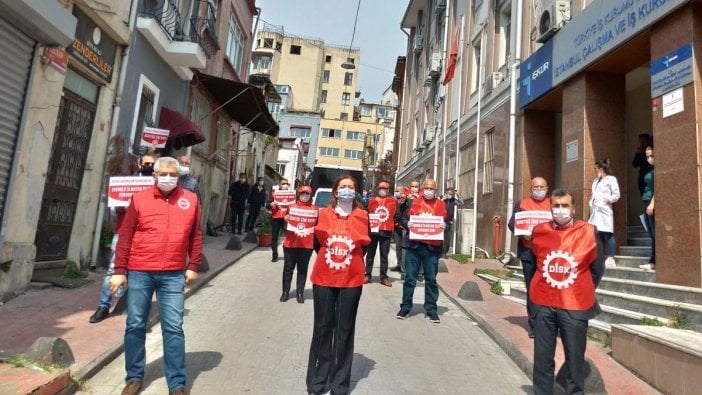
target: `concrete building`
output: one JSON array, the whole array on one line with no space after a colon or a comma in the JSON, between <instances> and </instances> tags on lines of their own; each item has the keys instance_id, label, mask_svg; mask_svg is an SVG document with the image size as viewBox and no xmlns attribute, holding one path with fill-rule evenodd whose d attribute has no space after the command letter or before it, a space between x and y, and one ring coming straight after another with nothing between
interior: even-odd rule
<instances>
[{"instance_id":1,"label":"concrete building","mask_svg":"<svg viewBox=\"0 0 702 395\"><path fill-rule=\"evenodd\" d=\"M401 92L403 112L399 137L403 139L399 160L399 177L404 183L434 175L434 148L438 147L437 179L445 185L457 185L467 210L477 206L476 246L493 254L494 216L506 219L511 203L528 194L530 177L544 176L552 187L566 187L575 194L577 218L587 218L595 160L609 158L623 194L620 202L614 205L617 247L626 247L626 228L639 225L642 204L637 187L637 170L631 167L639 133L652 134L656 148L656 190L676 190L676 194L657 199L656 282L699 287L702 283L702 264L699 141L696 124L701 105L695 89L700 83L700 76L692 71L699 55L699 3L682 0L661 2L557 1L523 1L521 13L516 12L517 1L484 2L411 0L401 23L408 34L408 48ZM517 46L522 54L515 127L514 184L509 186L510 77ZM461 44L453 80L444 86L441 82L455 28L459 27ZM502 229L497 245L505 247L507 234ZM516 26L521 26L521 42L516 42ZM461 253L472 241L463 240ZM461 163L455 172L457 150ZM462 237L471 238L468 227Z\"/></svg>"},{"instance_id":2,"label":"concrete building","mask_svg":"<svg viewBox=\"0 0 702 395\"><path fill-rule=\"evenodd\" d=\"M276 167L276 172L289 181L295 188L305 183L306 175L304 160L304 156L302 139L298 137L279 137L280 147L278 151Z\"/></svg>"}]
</instances>

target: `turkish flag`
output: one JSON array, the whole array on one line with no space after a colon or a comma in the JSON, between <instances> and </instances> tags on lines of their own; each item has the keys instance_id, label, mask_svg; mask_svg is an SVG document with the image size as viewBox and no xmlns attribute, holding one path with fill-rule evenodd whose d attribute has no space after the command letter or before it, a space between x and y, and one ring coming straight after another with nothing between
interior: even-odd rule
<instances>
[{"instance_id":1,"label":"turkish flag","mask_svg":"<svg viewBox=\"0 0 702 395\"><path fill-rule=\"evenodd\" d=\"M458 49L460 34L460 30L457 25L455 32L454 38L452 44L448 62L445 75L442 84L445 85L449 83L453 79L455 71L457 61L458 53Z\"/></svg>"}]
</instances>

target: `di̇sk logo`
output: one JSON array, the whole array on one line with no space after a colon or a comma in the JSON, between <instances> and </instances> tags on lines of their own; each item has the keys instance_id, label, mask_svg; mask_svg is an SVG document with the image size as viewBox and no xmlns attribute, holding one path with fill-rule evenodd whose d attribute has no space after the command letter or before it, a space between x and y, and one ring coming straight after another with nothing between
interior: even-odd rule
<instances>
[{"instance_id":1,"label":"di\u0307sk logo","mask_svg":"<svg viewBox=\"0 0 702 395\"><path fill-rule=\"evenodd\" d=\"M300 223L295 227L294 232L298 237L305 237L312 234L314 230L314 228L306 228L304 223Z\"/></svg>"},{"instance_id":2,"label":"di\u0307sk logo","mask_svg":"<svg viewBox=\"0 0 702 395\"><path fill-rule=\"evenodd\" d=\"M355 247L352 240L345 236L333 235L327 239L327 248L325 254L326 263L333 269L339 270L348 267L351 262L351 253Z\"/></svg>"},{"instance_id":3,"label":"di\u0307sk logo","mask_svg":"<svg viewBox=\"0 0 702 395\"><path fill-rule=\"evenodd\" d=\"M177 202L178 206L183 210L187 210L190 206L190 202L186 199L184 198L180 198Z\"/></svg>"},{"instance_id":4,"label":"di\u0307sk logo","mask_svg":"<svg viewBox=\"0 0 702 395\"><path fill-rule=\"evenodd\" d=\"M545 281L554 288L562 289L567 288L575 282L577 275L578 262L566 251L559 250L550 252L543 261L543 268L542 270Z\"/></svg>"},{"instance_id":5,"label":"di\u0307sk logo","mask_svg":"<svg viewBox=\"0 0 702 395\"><path fill-rule=\"evenodd\" d=\"M389 211L387 207L383 206L378 206L375 211L375 213L379 215L379 223L383 223L387 221L389 217Z\"/></svg>"}]
</instances>

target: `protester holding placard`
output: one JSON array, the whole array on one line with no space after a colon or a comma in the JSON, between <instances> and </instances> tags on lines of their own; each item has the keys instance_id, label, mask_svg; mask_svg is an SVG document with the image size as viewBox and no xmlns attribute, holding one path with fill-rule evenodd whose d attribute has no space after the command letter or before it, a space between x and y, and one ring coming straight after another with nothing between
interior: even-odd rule
<instances>
[{"instance_id":1,"label":"protester holding placard","mask_svg":"<svg viewBox=\"0 0 702 395\"><path fill-rule=\"evenodd\" d=\"M438 290L436 279L438 268L438 261L441 251L444 229L448 220L446 206L444 202L436 197L436 182L430 178L424 182L422 196L409 200L407 211L401 215L400 220L403 227L407 232L407 236L402 240L406 255L405 262L405 276L401 307L395 318L404 319L408 317L413 305L413 295L417 280L419 265L423 265L425 281L425 295L424 308L427 318L433 323L440 323L437 310Z\"/></svg>"},{"instance_id":2,"label":"protester holding placard","mask_svg":"<svg viewBox=\"0 0 702 395\"><path fill-rule=\"evenodd\" d=\"M529 287L531 282L533 265L532 256L529 251L531 244L531 231L537 224L552 221L550 202L548 195L548 185L545 179L541 177L534 177L531 182L530 196L522 199L515 205L512 216L509 221L508 226L515 236L519 237L519 242L517 248L517 255L521 262L527 293L527 308L529 329L528 334L529 338L533 338L534 334L533 330L534 324L531 314L533 307L528 296L529 292Z\"/></svg>"},{"instance_id":3,"label":"protester holding placard","mask_svg":"<svg viewBox=\"0 0 702 395\"><path fill-rule=\"evenodd\" d=\"M310 186L303 186L298 189L296 202L288 206L288 213L284 218L287 223L283 245L284 257L284 264L282 282L282 294L279 301L284 302L288 300L290 288L294 270L297 270L296 293L297 303L304 303L304 291L307 275L309 262L313 248L314 234L314 228L317 222L318 214L318 207L311 205L312 190Z\"/></svg>"},{"instance_id":4,"label":"protester holding placard","mask_svg":"<svg viewBox=\"0 0 702 395\"><path fill-rule=\"evenodd\" d=\"M354 337L357 312L362 291L364 275L363 250L370 242L367 213L363 210L360 203L356 198L357 188L356 179L349 174L337 179L333 185L330 205L320 209L318 223L314 231L317 256L310 279L313 284L314 314L314 322L306 381L308 393L320 394L329 391L335 394L349 394L352 361L354 352Z\"/></svg>"},{"instance_id":5,"label":"protester holding placard","mask_svg":"<svg viewBox=\"0 0 702 395\"><path fill-rule=\"evenodd\" d=\"M289 182L286 178L282 178L279 182L278 189L272 192L272 197L273 201L271 202L272 214L272 240L271 244L272 256L272 262L277 262L278 258L278 252L277 245L280 231L285 231L285 217L287 214L288 205L295 201L290 199ZM292 195L294 198L294 190Z\"/></svg>"},{"instance_id":6,"label":"protester holding placard","mask_svg":"<svg viewBox=\"0 0 702 395\"><path fill-rule=\"evenodd\" d=\"M369 284L372 280L372 270L374 263L375 253L380 245L380 283L385 286L391 287L392 285L387 276L388 266L388 258L390 247L390 242L393 235L394 227L394 218L397 206L397 202L389 193L390 184L384 181L378 184L378 195L369 200L368 205L369 218L372 216L377 217L377 228L371 218L371 242L369 245L366 256L366 268L364 284Z\"/></svg>"}]
</instances>

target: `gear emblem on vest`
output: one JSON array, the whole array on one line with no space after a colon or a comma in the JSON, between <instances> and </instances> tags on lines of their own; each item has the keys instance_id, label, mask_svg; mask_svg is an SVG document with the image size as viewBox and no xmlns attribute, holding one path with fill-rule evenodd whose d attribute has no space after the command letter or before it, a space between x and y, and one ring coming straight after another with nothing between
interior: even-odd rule
<instances>
[{"instance_id":1,"label":"gear emblem on vest","mask_svg":"<svg viewBox=\"0 0 702 395\"><path fill-rule=\"evenodd\" d=\"M577 277L577 272L578 264L575 260L575 258L565 251L558 250L556 251L552 251L544 258L542 272L545 280L551 287L560 289L567 288L574 283Z\"/></svg>"},{"instance_id":2,"label":"gear emblem on vest","mask_svg":"<svg viewBox=\"0 0 702 395\"><path fill-rule=\"evenodd\" d=\"M306 228L304 224L300 223L295 227L293 231L296 236L301 237L305 237L310 235L314 232L314 228Z\"/></svg>"},{"instance_id":3,"label":"gear emblem on vest","mask_svg":"<svg viewBox=\"0 0 702 395\"><path fill-rule=\"evenodd\" d=\"M333 235L327 239L325 257L327 264L332 268L337 270L345 268L350 265L352 256L351 253L355 247L352 240L345 236L337 235Z\"/></svg>"},{"instance_id":4,"label":"gear emblem on vest","mask_svg":"<svg viewBox=\"0 0 702 395\"><path fill-rule=\"evenodd\" d=\"M388 219L390 215L389 216L389 211L387 207L383 206L379 206L375 209L375 213L380 215L379 216L379 222L382 223L387 222Z\"/></svg>"},{"instance_id":5,"label":"gear emblem on vest","mask_svg":"<svg viewBox=\"0 0 702 395\"><path fill-rule=\"evenodd\" d=\"M177 204L181 209L186 210L190 207L190 203L187 199L183 198L180 198L177 202Z\"/></svg>"}]
</instances>

